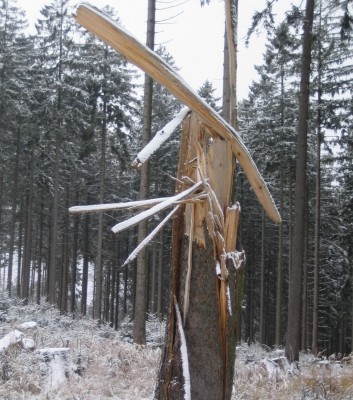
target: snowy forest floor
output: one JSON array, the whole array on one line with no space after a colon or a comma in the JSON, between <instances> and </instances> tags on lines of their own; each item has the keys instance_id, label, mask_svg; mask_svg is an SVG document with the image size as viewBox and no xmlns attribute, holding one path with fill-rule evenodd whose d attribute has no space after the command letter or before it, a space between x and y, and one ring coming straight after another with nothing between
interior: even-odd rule
<instances>
[{"instance_id":1,"label":"snowy forest floor","mask_svg":"<svg viewBox=\"0 0 353 400\"><path fill-rule=\"evenodd\" d=\"M69 316L61 316L57 310L48 304L22 306L18 302L10 300L4 294L0 294L0 358L1 364L0 399L7 400L27 399L89 400L105 399L138 400L151 399L155 382L160 353L158 345L163 336L164 326L151 317L148 328L149 336L149 345L145 347L136 346L128 342L129 323L118 332L106 326L98 327L93 320L86 318L73 318ZM283 355L283 351L266 349L262 346L241 344L237 349L233 400L308 399L353 399L353 360L350 356L338 361L332 356L327 359L318 359L309 354L302 354L299 366L289 365Z\"/></svg>"}]
</instances>

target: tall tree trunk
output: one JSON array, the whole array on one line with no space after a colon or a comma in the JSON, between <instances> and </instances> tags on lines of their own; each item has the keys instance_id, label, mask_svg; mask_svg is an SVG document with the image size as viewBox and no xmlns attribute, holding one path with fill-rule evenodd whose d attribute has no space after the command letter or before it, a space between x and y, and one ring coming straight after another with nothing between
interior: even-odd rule
<instances>
[{"instance_id":1,"label":"tall tree trunk","mask_svg":"<svg viewBox=\"0 0 353 400\"><path fill-rule=\"evenodd\" d=\"M94 304L93 317L101 323L102 305L102 291L103 269L103 262L102 258L103 252L103 219L104 215L101 211L98 216L98 227L97 250L97 256L95 270L95 291ZM103 108L103 116L101 134L101 148L100 171L100 178L99 185L100 189L99 198L99 204L104 204L105 182L106 156L106 148L107 120L106 122L107 114L107 106L106 101L104 101Z\"/></svg>"},{"instance_id":2,"label":"tall tree trunk","mask_svg":"<svg viewBox=\"0 0 353 400\"><path fill-rule=\"evenodd\" d=\"M76 304L76 288L77 272L78 250L78 244L79 228L80 220L79 216L74 215L73 238L72 256L71 267L71 275L70 296L71 294L70 301L70 312L73 313L75 312ZM79 204L79 192L77 189L75 197L75 204Z\"/></svg>"},{"instance_id":3,"label":"tall tree trunk","mask_svg":"<svg viewBox=\"0 0 353 400\"><path fill-rule=\"evenodd\" d=\"M42 279L42 271L43 249L43 242L44 220L44 190L42 187L41 192L41 202L40 211L39 232L39 238L38 259L38 266L37 285L36 300L37 304L40 304L41 295Z\"/></svg>"},{"instance_id":4,"label":"tall tree trunk","mask_svg":"<svg viewBox=\"0 0 353 400\"><path fill-rule=\"evenodd\" d=\"M351 320L351 352L353 352L353 260L352 262L353 254L353 249L351 246L353 245L350 245L348 251L348 258L350 261L350 276L351 296L351 310L350 314Z\"/></svg>"},{"instance_id":5,"label":"tall tree trunk","mask_svg":"<svg viewBox=\"0 0 353 400\"><path fill-rule=\"evenodd\" d=\"M62 244L61 270L60 290L59 303L59 308L62 313L67 313L68 309L68 289L69 267L69 218L68 213L66 213L64 221L63 237ZM65 209L69 209L69 198L70 190L69 177L67 177L68 181L67 182L66 190Z\"/></svg>"},{"instance_id":6,"label":"tall tree trunk","mask_svg":"<svg viewBox=\"0 0 353 400\"><path fill-rule=\"evenodd\" d=\"M297 146L296 180L295 203L295 215L293 237L293 264L290 272L289 281L288 315L286 345L286 355L289 361L299 361L300 339L301 304L303 260L304 252L304 227L306 178L307 150L307 140L309 113L309 94L311 59L312 37L312 30L315 0L307 0L304 24L303 44L299 101L298 137Z\"/></svg>"},{"instance_id":7,"label":"tall tree trunk","mask_svg":"<svg viewBox=\"0 0 353 400\"><path fill-rule=\"evenodd\" d=\"M227 35L227 28L225 23L224 44L224 48L223 52L224 56L223 67L223 84L222 107L222 116L225 121L230 122L230 102L231 92L230 88L229 63L229 53Z\"/></svg>"},{"instance_id":8,"label":"tall tree trunk","mask_svg":"<svg viewBox=\"0 0 353 400\"><path fill-rule=\"evenodd\" d=\"M275 334L275 345L280 347L281 341L281 325L282 303L282 273L283 251L283 224L279 224L278 241L277 271L276 286L276 311ZM285 96L284 89L284 68L281 64L281 129L282 127L281 136L281 140L284 141L285 117L284 112L285 108L284 97ZM284 207L284 163L283 156L281 153L280 164L280 215L283 215Z\"/></svg>"},{"instance_id":9,"label":"tall tree trunk","mask_svg":"<svg viewBox=\"0 0 353 400\"><path fill-rule=\"evenodd\" d=\"M266 341L265 335L266 329L266 319L267 321L265 302L266 302L265 295L265 281L266 277L265 256L265 213L263 209L262 214L262 221L261 226L262 224L261 247L261 272L260 295L260 343L265 345Z\"/></svg>"},{"instance_id":10,"label":"tall tree trunk","mask_svg":"<svg viewBox=\"0 0 353 400\"><path fill-rule=\"evenodd\" d=\"M140 252L137 259L136 274L135 310L134 316L133 337L134 342L138 344L146 344L146 329L145 325L146 317L146 306L147 300L146 296L147 260L148 253L144 250ZM153 85L153 81L146 73L145 77L144 96L143 123L142 147L145 147L150 140L151 136L152 103ZM148 0L147 40L146 43L150 49L154 50L155 24L156 0ZM140 199L145 199L149 197L149 182L150 170L149 163L147 162L142 165L140 179ZM147 236L147 220L139 223L138 230L138 244Z\"/></svg>"},{"instance_id":11,"label":"tall tree trunk","mask_svg":"<svg viewBox=\"0 0 353 400\"><path fill-rule=\"evenodd\" d=\"M116 296L116 292L117 294L116 287L115 289L117 279L116 278L118 274L117 268L118 264L118 260L117 259L118 255L117 250L117 243L115 236L114 237L113 235L111 244L112 252L112 257L111 280L110 300L109 311L109 316L107 320L110 322L110 326L113 327L114 323L115 307L117 307L118 302Z\"/></svg>"},{"instance_id":12,"label":"tall tree trunk","mask_svg":"<svg viewBox=\"0 0 353 400\"><path fill-rule=\"evenodd\" d=\"M230 399L233 381L236 336L241 297L242 280L241 267L234 268L236 264L219 255L221 231L212 235L212 227L205 222L209 206L202 204L187 204L175 220L173 228L173 259L171 283L171 293L168 323L168 334L155 394L157 399L180 399L183 393L187 396L185 364L180 352L181 342L185 334L191 386L190 393L192 399ZM208 133L199 123L193 114L184 122L179 165L178 177L187 176L195 181L200 176L192 164L192 159L199 166L202 175L210 177L210 185L218 200L225 219L225 231L223 232L225 245L224 254L233 254L240 258L240 253L235 253L236 233L239 208L228 209L232 187L233 159L226 141L215 139L209 149L206 145L209 139ZM220 183L219 176L227 177ZM178 318L179 313L183 322ZM179 186L177 192L183 188Z\"/></svg>"},{"instance_id":13,"label":"tall tree trunk","mask_svg":"<svg viewBox=\"0 0 353 400\"><path fill-rule=\"evenodd\" d=\"M322 49L321 26L321 1L320 4L320 16L318 38L319 43L318 56L318 78L317 119L316 166L316 196L315 219L315 239L314 262L313 299L313 315L312 338L312 353L315 355L318 351L318 325L319 303L319 276L320 254L320 236L321 214L321 141L322 143L321 134L321 118L322 96L322 84L321 80L322 74Z\"/></svg>"},{"instance_id":14,"label":"tall tree trunk","mask_svg":"<svg viewBox=\"0 0 353 400\"><path fill-rule=\"evenodd\" d=\"M81 313L85 316L87 313L87 306L88 284L88 272L89 266L90 244L90 236L89 232L90 226L90 215L88 214L84 216L83 239L83 255L82 278L82 285L81 308ZM89 190L87 193L87 204L89 204L90 198Z\"/></svg>"},{"instance_id":15,"label":"tall tree trunk","mask_svg":"<svg viewBox=\"0 0 353 400\"><path fill-rule=\"evenodd\" d=\"M238 19L238 0L226 0L225 3L226 29L226 36L225 49L227 48L228 57L224 55L224 62L228 61L228 68L224 65L224 85L228 82L229 92L224 86L223 90L224 95L229 93L229 122L232 127L237 128L237 93L236 89L237 77L237 48L238 44L237 41ZM223 104L227 105L227 100L223 99Z\"/></svg>"},{"instance_id":16,"label":"tall tree trunk","mask_svg":"<svg viewBox=\"0 0 353 400\"><path fill-rule=\"evenodd\" d=\"M23 243L22 245L23 239L24 220L25 218L25 203L26 202L22 201L21 210L21 214L19 226L18 237L18 250L17 271L17 281L16 286L17 296L21 298L21 278L22 270L21 266L23 261Z\"/></svg>"},{"instance_id":17,"label":"tall tree trunk","mask_svg":"<svg viewBox=\"0 0 353 400\"><path fill-rule=\"evenodd\" d=\"M160 242L158 258L158 267L157 288L157 314L160 320L162 320L162 297L163 290L162 292L163 284L163 244L164 246L163 228L160 233Z\"/></svg>"},{"instance_id":18,"label":"tall tree trunk","mask_svg":"<svg viewBox=\"0 0 353 400\"><path fill-rule=\"evenodd\" d=\"M255 290L255 268L254 261L247 263L248 267L249 266L250 271L249 288L249 318L249 332L248 343L249 345L253 343L254 343L254 336L255 338L254 330L255 314L254 310L255 306L254 296ZM254 250L255 246L254 240L252 242L252 250L253 248Z\"/></svg>"},{"instance_id":19,"label":"tall tree trunk","mask_svg":"<svg viewBox=\"0 0 353 400\"><path fill-rule=\"evenodd\" d=\"M304 248L303 271L303 281L302 304L302 311L301 334L301 348L304 350L308 348L309 340L309 308L310 310L309 303L309 295L310 291L309 286L308 255L308 243L309 237L308 228L308 224L306 221L305 226Z\"/></svg>"},{"instance_id":20,"label":"tall tree trunk","mask_svg":"<svg viewBox=\"0 0 353 400\"><path fill-rule=\"evenodd\" d=\"M125 266L124 275L124 292L123 311L124 317L128 316L127 315L128 309L127 311L128 295L128 282L129 274L128 265ZM125 242L126 257L128 256L129 252L129 241L128 237L126 237Z\"/></svg>"},{"instance_id":21,"label":"tall tree trunk","mask_svg":"<svg viewBox=\"0 0 353 400\"><path fill-rule=\"evenodd\" d=\"M16 214L17 203L19 170L20 148L20 130L18 127L17 131L16 148L16 154L14 170L13 182L11 194L11 215L10 228L9 251L8 274L7 284L7 288L10 298L12 293L12 287L13 265L14 248L15 238Z\"/></svg>"},{"instance_id":22,"label":"tall tree trunk","mask_svg":"<svg viewBox=\"0 0 353 400\"><path fill-rule=\"evenodd\" d=\"M62 106L62 89L61 87L63 71L62 73L63 63L63 21L64 15L63 10L61 10L60 17L59 48L58 77L58 82L59 86L57 94L57 108L56 113L57 117L55 133L55 157L54 166L53 189L52 217L51 224L50 260L48 274L48 301L53 304L55 303L56 293L57 265L57 255L58 233L59 214L60 182L61 147L62 143L62 131L63 127Z\"/></svg>"},{"instance_id":23,"label":"tall tree trunk","mask_svg":"<svg viewBox=\"0 0 353 400\"><path fill-rule=\"evenodd\" d=\"M282 303L282 290L283 284L282 273L283 251L283 224L280 224L279 228L278 241L278 253L277 266L276 289L276 312L275 335L275 345L280 347L281 343L281 325ZM284 203L284 168L283 157L281 157L280 166L280 215L283 215Z\"/></svg>"},{"instance_id":24,"label":"tall tree trunk","mask_svg":"<svg viewBox=\"0 0 353 400\"><path fill-rule=\"evenodd\" d=\"M27 304L29 299L30 270L31 264L32 243L33 235L32 228L33 206L34 184L35 153L35 145L34 140L31 145L30 162L28 198L27 200L25 227L24 250L23 263L21 279L21 297L24 301L24 304Z\"/></svg>"},{"instance_id":25,"label":"tall tree trunk","mask_svg":"<svg viewBox=\"0 0 353 400\"><path fill-rule=\"evenodd\" d=\"M152 256L151 277L151 292L150 299L151 297L150 307L150 311L152 314L156 313L156 274L157 254L157 244L155 241L153 244Z\"/></svg>"}]
</instances>

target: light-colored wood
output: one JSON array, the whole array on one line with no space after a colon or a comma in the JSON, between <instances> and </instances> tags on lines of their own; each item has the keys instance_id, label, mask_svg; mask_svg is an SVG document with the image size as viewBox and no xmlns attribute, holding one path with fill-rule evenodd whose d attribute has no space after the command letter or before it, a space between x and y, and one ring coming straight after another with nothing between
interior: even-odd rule
<instances>
[{"instance_id":1,"label":"light-colored wood","mask_svg":"<svg viewBox=\"0 0 353 400\"><path fill-rule=\"evenodd\" d=\"M232 150L227 141L225 141L218 137L217 137L210 143L207 162L208 168L209 183L215 193L223 212L223 214L230 203L230 197L232 190L231 191L234 176L233 171L234 164Z\"/></svg>"},{"instance_id":2,"label":"light-colored wood","mask_svg":"<svg viewBox=\"0 0 353 400\"><path fill-rule=\"evenodd\" d=\"M237 32L236 30L237 28L234 23L237 17L236 12L234 1L230 0L225 0L225 5L226 27L228 46L229 71L230 93L230 124L233 128L237 128L237 99L236 95L237 65L237 58L236 54L237 46L237 37L236 39Z\"/></svg>"},{"instance_id":3,"label":"light-colored wood","mask_svg":"<svg viewBox=\"0 0 353 400\"><path fill-rule=\"evenodd\" d=\"M239 203L238 203L231 207L228 207L226 212L225 227L225 234L224 232L225 240L225 249L228 254L235 251L236 247L237 233L238 229L239 217L240 207Z\"/></svg>"},{"instance_id":4,"label":"light-colored wood","mask_svg":"<svg viewBox=\"0 0 353 400\"><path fill-rule=\"evenodd\" d=\"M143 70L155 80L164 86L181 101L197 114L198 118L209 127L213 129L216 134L222 138L230 142L232 150L243 169L260 202L271 219L278 224L282 221L267 187L242 140L233 128L222 119L206 102L202 100L168 64L152 51L138 41L131 35L123 29L114 21L107 16L88 5L83 4L77 8L76 21L124 56L129 61Z\"/></svg>"}]
</instances>

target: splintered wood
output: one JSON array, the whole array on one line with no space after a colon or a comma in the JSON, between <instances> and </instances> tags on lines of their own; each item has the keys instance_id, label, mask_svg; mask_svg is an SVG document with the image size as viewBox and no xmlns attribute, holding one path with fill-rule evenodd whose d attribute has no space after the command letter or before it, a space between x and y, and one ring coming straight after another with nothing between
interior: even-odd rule
<instances>
[{"instance_id":1,"label":"splintered wood","mask_svg":"<svg viewBox=\"0 0 353 400\"><path fill-rule=\"evenodd\" d=\"M249 152L237 132L195 92L185 82L172 67L156 54L137 40L117 23L107 16L87 4L82 4L77 8L76 17L77 22L94 34L121 54L129 61L143 70L156 81L165 87L192 111L196 113L201 123L207 126L219 140L223 139L228 143L225 150L227 154L231 150L242 167L258 199L271 219L278 224L282 221L270 193Z\"/></svg>"},{"instance_id":2,"label":"splintered wood","mask_svg":"<svg viewBox=\"0 0 353 400\"><path fill-rule=\"evenodd\" d=\"M207 195L206 201L186 205L184 215L184 231L189 237L188 268L186 276L183 311L184 322L186 321L189 304L190 278L192 267L192 249L194 241L199 248L206 248L206 233L212 238L215 264L219 265L219 293L220 315L221 320L226 321L226 315L228 306L229 288L227 283L228 273L226 265L227 259L232 258L234 267L241 262L241 257L234 257L236 242L240 207L238 203L230 207L228 206L232 189L232 180L234 164L234 159L227 142L216 135L199 120L195 113L191 113L183 123L183 139L180 159L184 161L179 166L179 179L184 180L185 184L178 189L184 191L189 181L197 183L203 182L203 188ZM225 334L226 323L222 322L220 331Z\"/></svg>"},{"instance_id":3,"label":"splintered wood","mask_svg":"<svg viewBox=\"0 0 353 400\"><path fill-rule=\"evenodd\" d=\"M187 183L179 187L180 192L185 189L189 180L196 183L202 181L204 185L203 189L207 194L207 201L187 205L185 212L185 232L189 235L192 225L192 238L201 247L205 247L205 226L207 226L208 233L213 239L220 259L224 252L235 251L236 235L240 207L238 203L232 207L228 207L230 200L234 162L233 157L227 142L221 139L202 123L193 112L183 123L183 134L182 153L180 159L184 161L179 167L180 179Z\"/></svg>"}]
</instances>

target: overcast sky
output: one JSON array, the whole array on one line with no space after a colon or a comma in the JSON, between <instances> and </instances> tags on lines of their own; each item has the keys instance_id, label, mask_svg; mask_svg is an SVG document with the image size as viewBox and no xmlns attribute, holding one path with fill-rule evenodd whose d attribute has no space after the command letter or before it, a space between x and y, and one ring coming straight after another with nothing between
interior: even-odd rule
<instances>
[{"instance_id":1,"label":"overcast sky","mask_svg":"<svg viewBox=\"0 0 353 400\"><path fill-rule=\"evenodd\" d=\"M210 80L217 89L217 95L221 96L221 88L223 61L224 11L224 0L211 0L210 4L201 8L199 0L157 0L157 11L156 20L161 21L156 28L156 44L164 44L168 51L173 57L183 78L196 90L204 83L206 79ZM260 38L251 40L249 48L245 48L244 41L245 34L250 24L252 15L255 9L262 10L266 0L248 0L239 2L239 35L238 69L238 95L240 99L246 96L249 84L256 76L253 64L262 64L262 55L264 48L264 40ZM115 8L123 26L144 43L145 38L147 7L147 0L92 0L88 2L99 8L109 5ZM50 4L52 0L17 0L18 6L26 11L32 31L34 31L34 22L40 15L40 9L46 4ZM77 4L77 0L70 0L71 6Z\"/></svg>"}]
</instances>

